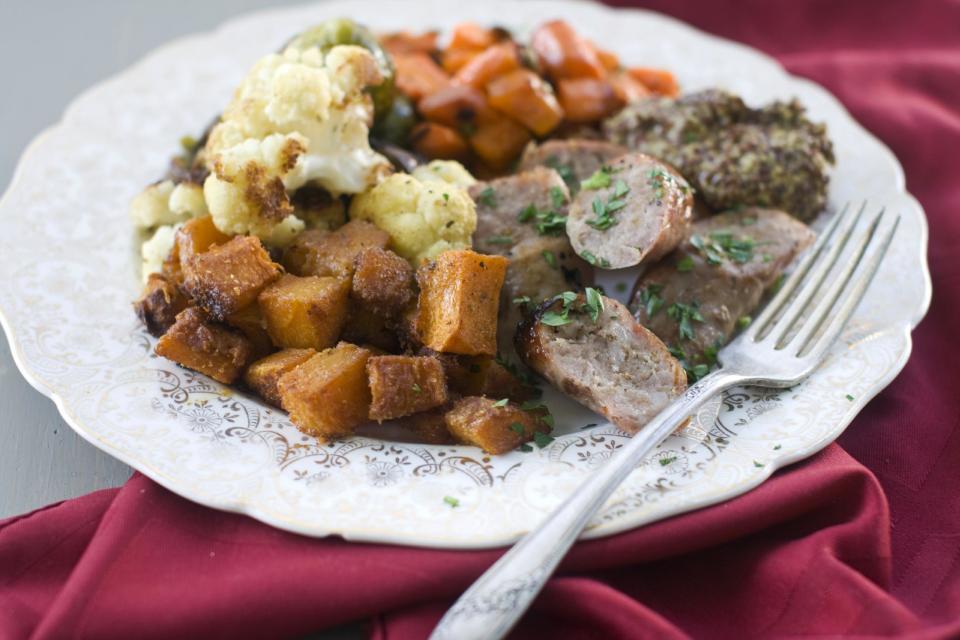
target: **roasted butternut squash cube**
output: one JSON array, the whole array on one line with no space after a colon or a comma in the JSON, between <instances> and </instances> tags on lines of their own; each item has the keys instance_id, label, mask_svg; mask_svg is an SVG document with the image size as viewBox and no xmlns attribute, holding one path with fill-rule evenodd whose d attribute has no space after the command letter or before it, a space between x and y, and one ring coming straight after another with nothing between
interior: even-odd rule
<instances>
[{"instance_id":1,"label":"roasted butternut squash cube","mask_svg":"<svg viewBox=\"0 0 960 640\"><path fill-rule=\"evenodd\" d=\"M176 316L187 307L188 300L180 291L178 287L163 275L155 273L150 275L140 299L134 303L136 312L150 334L158 337L162 335L174 324Z\"/></svg>"},{"instance_id":2,"label":"roasted butternut squash cube","mask_svg":"<svg viewBox=\"0 0 960 640\"><path fill-rule=\"evenodd\" d=\"M248 387L269 403L277 407L282 407L278 386L280 377L308 360L317 353L314 349L284 349L252 363L247 369L244 375L244 381Z\"/></svg>"},{"instance_id":3,"label":"roasted butternut squash cube","mask_svg":"<svg viewBox=\"0 0 960 640\"><path fill-rule=\"evenodd\" d=\"M341 334L341 340L361 345L369 345L386 352L400 352L400 345L395 327L397 323L387 319L368 310L365 306L359 304L352 300L349 305L349 312Z\"/></svg>"},{"instance_id":4,"label":"roasted butternut squash cube","mask_svg":"<svg viewBox=\"0 0 960 640\"><path fill-rule=\"evenodd\" d=\"M306 348L325 349L336 344L347 317L348 307L349 281L331 277L301 277L285 274L279 280L265 288L258 298L259 305L265 321L267 331L276 346L286 348Z\"/></svg>"},{"instance_id":5,"label":"roasted butternut squash cube","mask_svg":"<svg viewBox=\"0 0 960 640\"><path fill-rule=\"evenodd\" d=\"M432 262L422 266L416 275L420 286L417 328L422 344L436 351L473 355L495 355L496 349L497 317L500 293L509 261L502 256L484 255L467 250L445 251Z\"/></svg>"},{"instance_id":6,"label":"roasted butternut squash cube","mask_svg":"<svg viewBox=\"0 0 960 640\"><path fill-rule=\"evenodd\" d=\"M214 320L221 321L255 301L262 290L281 275L282 269L271 260L258 238L251 236L238 236L223 244L216 245L204 252L193 256L184 270L184 289Z\"/></svg>"},{"instance_id":7,"label":"roasted butternut squash cube","mask_svg":"<svg viewBox=\"0 0 960 640\"><path fill-rule=\"evenodd\" d=\"M370 358L367 363L367 370L372 400L369 417L374 420L380 421L397 418L428 410L444 404L447 400L447 387L443 368L439 360L433 357L415 356L385 355Z\"/></svg>"},{"instance_id":8,"label":"roasted butternut squash cube","mask_svg":"<svg viewBox=\"0 0 960 640\"><path fill-rule=\"evenodd\" d=\"M444 367L449 389L462 396L484 396L497 399L508 398L513 401L521 402L533 397L534 388L527 384L490 356L467 356L448 354L441 354L440 359Z\"/></svg>"},{"instance_id":9,"label":"roasted butternut squash cube","mask_svg":"<svg viewBox=\"0 0 960 640\"><path fill-rule=\"evenodd\" d=\"M500 404L502 401L481 397L466 397L455 402L451 410L445 414L445 420L448 430L458 441L479 447L489 454L500 454L510 451L531 440L537 431L548 433L551 428L542 420L543 410L526 411L512 404Z\"/></svg>"},{"instance_id":10,"label":"roasted butternut squash cube","mask_svg":"<svg viewBox=\"0 0 960 640\"><path fill-rule=\"evenodd\" d=\"M218 230L210 215L192 219L184 223L177 231L173 250L176 254L182 270L186 271L188 264L193 257L206 251L213 246L223 244L229 241L232 237Z\"/></svg>"},{"instance_id":11,"label":"roasted butternut squash cube","mask_svg":"<svg viewBox=\"0 0 960 640\"><path fill-rule=\"evenodd\" d=\"M399 419L395 422L413 441L428 444L454 444L456 441L446 427L445 415L450 406L443 406L428 411L414 414Z\"/></svg>"},{"instance_id":12,"label":"roasted butternut squash cube","mask_svg":"<svg viewBox=\"0 0 960 640\"><path fill-rule=\"evenodd\" d=\"M254 302L226 318L226 324L238 330L250 340L254 358L259 359L271 353L276 349L266 329L266 325L258 303Z\"/></svg>"},{"instance_id":13,"label":"roasted butternut squash cube","mask_svg":"<svg viewBox=\"0 0 960 640\"><path fill-rule=\"evenodd\" d=\"M301 431L324 440L349 435L359 425L368 419L371 397L366 371L366 363L370 356L370 351L342 341L337 346L318 353L280 377L278 387L282 405L289 413L291 420Z\"/></svg>"},{"instance_id":14,"label":"roasted butternut squash cube","mask_svg":"<svg viewBox=\"0 0 960 640\"><path fill-rule=\"evenodd\" d=\"M371 312L382 317L393 317L399 315L414 297L414 272L408 261L391 251L376 247L363 250L356 258L351 289L351 297Z\"/></svg>"},{"instance_id":15,"label":"roasted butternut squash cube","mask_svg":"<svg viewBox=\"0 0 960 640\"><path fill-rule=\"evenodd\" d=\"M189 307L177 315L175 322L159 340L156 346L156 353L186 367L207 375L220 382L230 384L238 378L250 357L251 349L249 341L237 332L209 321L200 310L194 307Z\"/></svg>"},{"instance_id":16,"label":"roasted butternut squash cube","mask_svg":"<svg viewBox=\"0 0 960 640\"><path fill-rule=\"evenodd\" d=\"M390 240L389 234L365 220L354 220L333 231L314 229L301 232L285 251L282 260L284 267L292 274L303 276L328 276L349 279L353 275L355 258L365 249L374 247L386 249Z\"/></svg>"}]
</instances>

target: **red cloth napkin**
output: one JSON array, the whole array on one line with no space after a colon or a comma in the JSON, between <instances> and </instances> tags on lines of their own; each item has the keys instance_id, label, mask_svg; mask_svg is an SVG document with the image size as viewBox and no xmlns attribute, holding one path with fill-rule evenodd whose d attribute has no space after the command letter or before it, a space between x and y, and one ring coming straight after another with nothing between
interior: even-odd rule
<instances>
[{"instance_id":1,"label":"red cloth napkin","mask_svg":"<svg viewBox=\"0 0 960 640\"><path fill-rule=\"evenodd\" d=\"M926 207L932 230L929 256L936 297L928 317L915 332L915 352L901 376L867 407L836 444L736 500L617 536L578 545L515 632L516 638L732 638L812 635L960 637L960 373L955 365L955 332L960 323L960 103L960 2L836 2L825 0L692 2L663 0L649 5L713 32L747 42L776 55L791 71L820 81L840 97L859 120L891 146L906 168L909 188ZM122 490L102 491L0 523L0 638L190 638L295 636L353 620L374 619L373 636L386 640L423 639L452 600L498 557L499 551L451 552L309 539L277 531L246 518L194 506L136 474Z\"/></svg>"}]
</instances>

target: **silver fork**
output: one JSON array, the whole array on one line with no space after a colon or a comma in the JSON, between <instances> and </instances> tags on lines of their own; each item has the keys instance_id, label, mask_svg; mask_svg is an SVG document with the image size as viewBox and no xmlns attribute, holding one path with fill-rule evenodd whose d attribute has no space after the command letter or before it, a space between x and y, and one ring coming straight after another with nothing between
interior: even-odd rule
<instances>
[{"instance_id":1,"label":"silver fork","mask_svg":"<svg viewBox=\"0 0 960 640\"><path fill-rule=\"evenodd\" d=\"M848 206L836 215L757 319L742 334L718 353L719 369L701 379L661 412L563 502L561 506L509 550L472 585L445 614L431 636L431 640L501 639L521 617L594 514L641 460L712 396L737 385L789 388L806 378L823 360L864 295L887 250L899 224L899 216L887 224L883 209L860 231L859 226L866 204L854 211Z\"/></svg>"}]
</instances>

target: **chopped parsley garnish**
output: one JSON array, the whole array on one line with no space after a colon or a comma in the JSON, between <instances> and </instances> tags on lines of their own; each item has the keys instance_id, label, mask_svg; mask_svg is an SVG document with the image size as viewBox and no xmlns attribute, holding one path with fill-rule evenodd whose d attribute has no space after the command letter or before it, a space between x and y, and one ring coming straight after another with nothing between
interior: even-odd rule
<instances>
[{"instance_id":1,"label":"chopped parsley garnish","mask_svg":"<svg viewBox=\"0 0 960 640\"><path fill-rule=\"evenodd\" d=\"M761 463L755 460L753 462L754 466L758 468L762 468L764 465Z\"/></svg>"},{"instance_id":2,"label":"chopped parsley garnish","mask_svg":"<svg viewBox=\"0 0 960 640\"><path fill-rule=\"evenodd\" d=\"M553 209L543 210L539 210L533 203L521 210L517 217L519 222L524 223L534 221L536 229L540 235L561 235L565 232L567 217Z\"/></svg>"},{"instance_id":3,"label":"chopped parsley garnish","mask_svg":"<svg viewBox=\"0 0 960 640\"><path fill-rule=\"evenodd\" d=\"M514 241L512 237L507 235L497 235L488 237L487 240L488 244L513 244Z\"/></svg>"},{"instance_id":4,"label":"chopped parsley garnish","mask_svg":"<svg viewBox=\"0 0 960 640\"><path fill-rule=\"evenodd\" d=\"M742 330L746 328L750 325L752 321L752 316L746 315L738 318L737 323L737 328Z\"/></svg>"},{"instance_id":5,"label":"chopped parsley garnish","mask_svg":"<svg viewBox=\"0 0 960 640\"><path fill-rule=\"evenodd\" d=\"M477 203L490 207L496 206L496 195L495 190L491 187L487 187L481 191L477 198Z\"/></svg>"},{"instance_id":6,"label":"chopped parsley garnish","mask_svg":"<svg viewBox=\"0 0 960 640\"><path fill-rule=\"evenodd\" d=\"M494 403L492 406L497 408L504 407L508 404L509 400L509 398L502 398Z\"/></svg>"},{"instance_id":7,"label":"chopped parsley garnish","mask_svg":"<svg viewBox=\"0 0 960 640\"><path fill-rule=\"evenodd\" d=\"M692 322L704 322L704 318L699 311L699 303L694 301L689 304L677 303L670 305L667 309L667 313L669 317L675 320L678 324L680 338L690 340L694 338L694 330Z\"/></svg>"},{"instance_id":8,"label":"chopped parsley garnish","mask_svg":"<svg viewBox=\"0 0 960 640\"><path fill-rule=\"evenodd\" d=\"M541 316L540 321L544 324L550 326L560 326L568 324L571 320L570 313L573 309L573 304L579 296L574 292L568 291L554 297L553 301L562 301L561 311L548 310ZM587 287L584 294L585 302L577 310L587 313L595 323L604 308L602 296L595 288Z\"/></svg>"},{"instance_id":9,"label":"chopped parsley garnish","mask_svg":"<svg viewBox=\"0 0 960 640\"><path fill-rule=\"evenodd\" d=\"M688 272L692 270L694 266L694 262L691 256L688 255L683 257L676 263L676 267L677 271L684 272Z\"/></svg>"},{"instance_id":10,"label":"chopped parsley garnish","mask_svg":"<svg viewBox=\"0 0 960 640\"><path fill-rule=\"evenodd\" d=\"M579 184L575 176L571 165L562 163L559 160L556 156L552 156L546 160L546 166L555 170L569 187L572 193L575 193L579 186Z\"/></svg>"},{"instance_id":11,"label":"chopped parsley garnish","mask_svg":"<svg viewBox=\"0 0 960 640\"><path fill-rule=\"evenodd\" d=\"M639 299L645 310L648 317L655 315L663 306L664 302L663 298L659 295L663 289L663 285L655 284L650 284L639 292Z\"/></svg>"},{"instance_id":12,"label":"chopped parsley garnish","mask_svg":"<svg viewBox=\"0 0 960 640\"><path fill-rule=\"evenodd\" d=\"M535 444L540 448L544 448L550 445L554 441L554 437L547 434L539 431L535 431L533 436Z\"/></svg>"},{"instance_id":13,"label":"chopped parsley garnish","mask_svg":"<svg viewBox=\"0 0 960 640\"><path fill-rule=\"evenodd\" d=\"M584 250L581 256L585 261L594 266L599 266L602 268L608 268L611 264L608 259L601 257L596 256L592 252Z\"/></svg>"},{"instance_id":14,"label":"chopped parsley garnish","mask_svg":"<svg viewBox=\"0 0 960 640\"><path fill-rule=\"evenodd\" d=\"M666 466L670 464L678 459L677 456L672 456L670 457L663 457L659 459L659 462L661 466Z\"/></svg>"},{"instance_id":15,"label":"chopped parsley garnish","mask_svg":"<svg viewBox=\"0 0 960 640\"><path fill-rule=\"evenodd\" d=\"M772 285L770 290L771 294L775 294L779 292L782 287L783 283L785 279L785 274L781 273L777 278L773 285Z\"/></svg>"},{"instance_id":16,"label":"chopped parsley garnish","mask_svg":"<svg viewBox=\"0 0 960 640\"><path fill-rule=\"evenodd\" d=\"M597 190L603 188L609 187L611 183L611 174L608 167L603 166L598 169L588 178L580 182L580 188L584 190Z\"/></svg>"},{"instance_id":17,"label":"chopped parsley garnish","mask_svg":"<svg viewBox=\"0 0 960 640\"><path fill-rule=\"evenodd\" d=\"M449 194L447 193L442 193L442 196L445 202L448 202L449 200Z\"/></svg>"},{"instance_id":18,"label":"chopped parsley garnish","mask_svg":"<svg viewBox=\"0 0 960 640\"><path fill-rule=\"evenodd\" d=\"M517 297L512 299L512 303L516 305L522 306L526 306L532 303L532 299L528 296Z\"/></svg>"},{"instance_id":19,"label":"chopped parsley garnish","mask_svg":"<svg viewBox=\"0 0 960 640\"><path fill-rule=\"evenodd\" d=\"M528 444L524 443L518 447L519 451L527 453L532 451L533 449Z\"/></svg>"},{"instance_id":20,"label":"chopped parsley garnish","mask_svg":"<svg viewBox=\"0 0 960 640\"><path fill-rule=\"evenodd\" d=\"M773 447L774 450L780 450L782 447L782 445L780 444L778 444Z\"/></svg>"},{"instance_id":21,"label":"chopped parsley garnish","mask_svg":"<svg viewBox=\"0 0 960 640\"><path fill-rule=\"evenodd\" d=\"M613 214L626 206L625 196L631 191L623 180L619 179L614 184L614 191L605 204L600 197L593 198L592 209L595 216L594 220L587 220L587 224L601 231L606 230L619 223L613 216Z\"/></svg>"},{"instance_id":22,"label":"chopped parsley garnish","mask_svg":"<svg viewBox=\"0 0 960 640\"><path fill-rule=\"evenodd\" d=\"M422 390L420 386L416 383L413 383L411 387L412 391L417 394L420 394Z\"/></svg>"},{"instance_id":23,"label":"chopped parsley garnish","mask_svg":"<svg viewBox=\"0 0 960 640\"><path fill-rule=\"evenodd\" d=\"M550 188L550 195L553 207L556 209L558 209L563 206L566 202L566 197L562 189L556 186Z\"/></svg>"},{"instance_id":24,"label":"chopped parsley garnish","mask_svg":"<svg viewBox=\"0 0 960 640\"><path fill-rule=\"evenodd\" d=\"M580 430L596 427L597 425L597 423L588 423L579 428L582 429Z\"/></svg>"},{"instance_id":25,"label":"chopped parsley garnish","mask_svg":"<svg viewBox=\"0 0 960 640\"><path fill-rule=\"evenodd\" d=\"M653 189L655 198L658 200L662 200L665 194L664 180L670 178L660 167L655 167L648 172L649 184Z\"/></svg>"},{"instance_id":26,"label":"chopped parsley garnish","mask_svg":"<svg viewBox=\"0 0 960 640\"><path fill-rule=\"evenodd\" d=\"M585 291L585 296L586 302L584 308L590 316L593 322L597 322L600 313L603 311L604 307L603 299L596 289L587 287Z\"/></svg>"},{"instance_id":27,"label":"chopped parsley garnish","mask_svg":"<svg viewBox=\"0 0 960 640\"><path fill-rule=\"evenodd\" d=\"M726 258L741 264L751 261L754 256L755 241L750 236L743 236L739 239L735 239L733 234L729 232L713 232L705 240L702 236L695 234L690 239L690 243L703 254L708 264L719 266Z\"/></svg>"},{"instance_id":28,"label":"chopped parsley garnish","mask_svg":"<svg viewBox=\"0 0 960 640\"><path fill-rule=\"evenodd\" d=\"M542 251L542 255L544 259L549 266L553 268L557 268L558 264L555 254L549 250Z\"/></svg>"},{"instance_id":29,"label":"chopped parsley garnish","mask_svg":"<svg viewBox=\"0 0 960 640\"><path fill-rule=\"evenodd\" d=\"M717 355L719 350L722 345L721 341L718 339L714 344L705 348L704 351L703 356L706 363L711 366L717 362Z\"/></svg>"},{"instance_id":30,"label":"chopped parsley garnish","mask_svg":"<svg viewBox=\"0 0 960 640\"><path fill-rule=\"evenodd\" d=\"M443 501L447 504L452 508L456 508L461 504L457 498L449 496L444 496Z\"/></svg>"},{"instance_id":31,"label":"chopped parsley garnish","mask_svg":"<svg viewBox=\"0 0 960 640\"><path fill-rule=\"evenodd\" d=\"M516 433L521 436L525 434L525 429L524 425L518 422L514 422L509 426L510 430Z\"/></svg>"},{"instance_id":32,"label":"chopped parsley garnish","mask_svg":"<svg viewBox=\"0 0 960 640\"><path fill-rule=\"evenodd\" d=\"M846 398L848 401L852 401L855 399L854 396L850 395L851 394L846 394Z\"/></svg>"},{"instance_id":33,"label":"chopped parsley garnish","mask_svg":"<svg viewBox=\"0 0 960 640\"><path fill-rule=\"evenodd\" d=\"M193 136L185 135L180 138L180 144L183 149L189 153L193 152L197 145L197 140Z\"/></svg>"}]
</instances>

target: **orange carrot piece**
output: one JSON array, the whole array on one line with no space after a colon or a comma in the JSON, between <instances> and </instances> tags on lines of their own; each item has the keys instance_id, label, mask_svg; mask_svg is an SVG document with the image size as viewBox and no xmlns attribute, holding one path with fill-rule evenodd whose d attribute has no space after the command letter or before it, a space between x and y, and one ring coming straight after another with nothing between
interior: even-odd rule
<instances>
[{"instance_id":1,"label":"orange carrot piece","mask_svg":"<svg viewBox=\"0 0 960 640\"><path fill-rule=\"evenodd\" d=\"M439 123L458 130L470 129L485 121L492 119L495 115L488 104L486 96L480 91L469 86L451 84L423 98L417 105L418 111L427 120Z\"/></svg>"},{"instance_id":2,"label":"orange carrot piece","mask_svg":"<svg viewBox=\"0 0 960 640\"><path fill-rule=\"evenodd\" d=\"M429 53L437 49L438 32L434 31L426 32L419 34L414 34L407 31L400 31L385 34L380 37L379 41L382 47L391 55L398 55L414 53Z\"/></svg>"},{"instance_id":3,"label":"orange carrot piece","mask_svg":"<svg viewBox=\"0 0 960 640\"><path fill-rule=\"evenodd\" d=\"M596 55L601 65L609 72L616 72L620 67L619 57L615 53L599 48L594 45Z\"/></svg>"},{"instance_id":4,"label":"orange carrot piece","mask_svg":"<svg viewBox=\"0 0 960 640\"><path fill-rule=\"evenodd\" d=\"M608 79L617 98L624 103L630 103L650 95L651 91L643 84L624 71L619 71L611 75Z\"/></svg>"},{"instance_id":5,"label":"orange carrot piece","mask_svg":"<svg viewBox=\"0 0 960 640\"><path fill-rule=\"evenodd\" d=\"M505 169L520 154L531 138L530 134L525 127L506 117L501 116L495 120L479 125L469 140L474 152L487 164L497 170Z\"/></svg>"},{"instance_id":6,"label":"orange carrot piece","mask_svg":"<svg viewBox=\"0 0 960 640\"><path fill-rule=\"evenodd\" d=\"M423 53L412 53L392 56L396 71L396 84L399 90L415 101L420 99L424 96L432 94L449 84L451 78L429 56Z\"/></svg>"},{"instance_id":7,"label":"orange carrot piece","mask_svg":"<svg viewBox=\"0 0 960 640\"><path fill-rule=\"evenodd\" d=\"M548 74L554 79L569 78L605 78L606 70L601 63L594 48L583 38L577 34L569 24L561 20L553 20L542 25L532 34L531 45Z\"/></svg>"},{"instance_id":8,"label":"orange carrot piece","mask_svg":"<svg viewBox=\"0 0 960 640\"><path fill-rule=\"evenodd\" d=\"M618 99L609 81L590 78L572 78L560 80L557 87L559 102L564 110L567 121L582 123L596 121L608 116L624 105L622 101Z\"/></svg>"},{"instance_id":9,"label":"orange carrot piece","mask_svg":"<svg viewBox=\"0 0 960 640\"><path fill-rule=\"evenodd\" d=\"M493 44L496 38L492 31L475 23L469 22L465 22L458 25L454 28L448 48L455 49L484 49Z\"/></svg>"},{"instance_id":10,"label":"orange carrot piece","mask_svg":"<svg viewBox=\"0 0 960 640\"><path fill-rule=\"evenodd\" d=\"M433 122L419 122L410 132L410 144L414 151L429 159L440 159L465 160L469 154L469 147L465 139L455 129Z\"/></svg>"},{"instance_id":11,"label":"orange carrot piece","mask_svg":"<svg viewBox=\"0 0 960 640\"><path fill-rule=\"evenodd\" d=\"M679 93L679 85L674 75L670 72L665 70L659 69L640 67L633 67L626 70L628 74L648 88L651 92L670 97L676 97Z\"/></svg>"},{"instance_id":12,"label":"orange carrot piece","mask_svg":"<svg viewBox=\"0 0 960 640\"><path fill-rule=\"evenodd\" d=\"M464 49L447 48L441 55L441 60L444 70L451 74L455 74L473 59L482 53L483 49L464 48Z\"/></svg>"},{"instance_id":13,"label":"orange carrot piece","mask_svg":"<svg viewBox=\"0 0 960 640\"><path fill-rule=\"evenodd\" d=\"M490 106L524 125L538 136L543 136L550 132L562 121L564 112L548 84L535 73L527 69L517 69L494 80L487 85L487 89Z\"/></svg>"},{"instance_id":14,"label":"orange carrot piece","mask_svg":"<svg viewBox=\"0 0 960 640\"><path fill-rule=\"evenodd\" d=\"M508 73L520 67L520 62L515 45L511 42L505 42L490 47L474 57L457 71L453 78L455 83L471 86L477 89L482 89L493 79Z\"/></svg>"}]
</instances>

